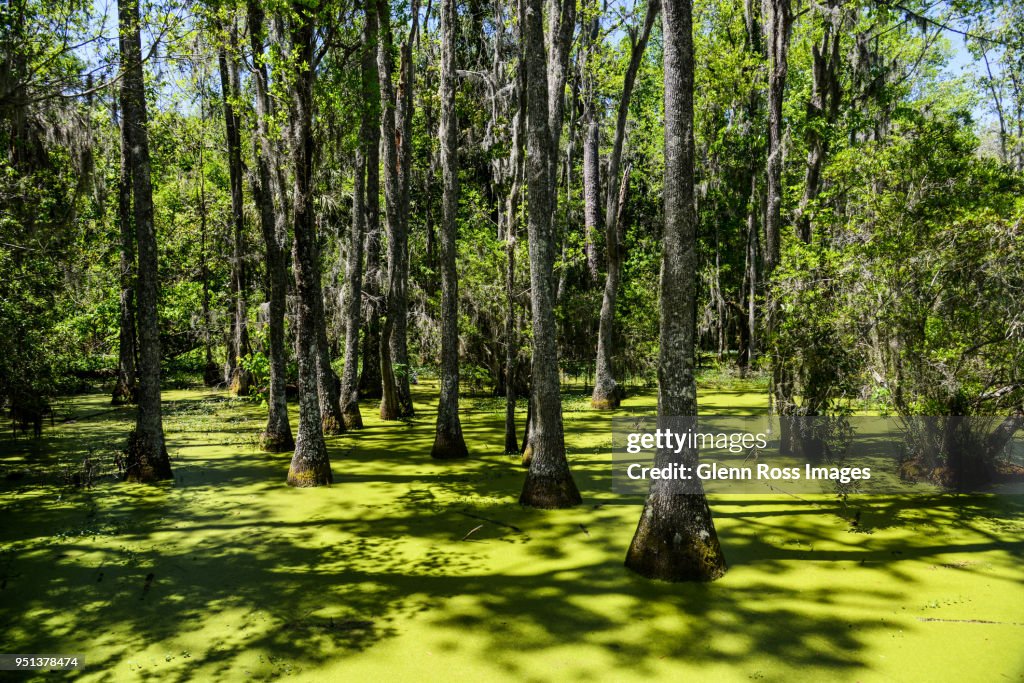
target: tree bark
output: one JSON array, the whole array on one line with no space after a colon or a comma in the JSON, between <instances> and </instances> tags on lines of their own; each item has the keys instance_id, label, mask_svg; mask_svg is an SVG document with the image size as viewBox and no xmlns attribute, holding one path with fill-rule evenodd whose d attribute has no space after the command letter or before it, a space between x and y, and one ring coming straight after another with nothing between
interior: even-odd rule
<instances>
[{"instance_id":1,"label":"tree bark","mask_svg":"<svg viewBox=\"0 0 1024 683\"><path fill-rule=\"evenodd\" d=\"M260 436L261 447L268 452L281 452L293 449L295 445L289 420L286 392L286 373L285 324L288 268L288 239L286 201L280 179L280 156L277 145L271 142L269 123L271 108L268 85L268 71L264 60L265 16L258 0L247 0L248 20L253 57L253 80L256 92L257 146L256 157L258 185L257 201L260 209L261 226L265 250L268 285L269 388L267 425Z\"/></svg>"},{"instance_id":2,"label":"tree bark","mask_svg":"<svg viewBox=\"0 0 1024 683\"><path fill-rule=\"evenodd\" d=\"M506 303L505 334L505 386L506 396L504 453L508 455L519 454L520 450L516 432L515 415L517 396L515 382L518 354L518 340L516 318L516 301L515 286L516 256L519 226L518 208L523 176L522 133L525 116L524 79L519 75L517 85L519 109L513 122L511 162L513 181L506 200L506 226L505 241L506 261L505 284Z\"/></svg>"},{"instance_id":3,"label":"tree bark","mask_svg":"<svg viewBox=\"0 0 1024 683\"><path fill-rule=\"evenodd\" d=\"M828 17L824 23L821 44L812 44L812 90L807 109L807 135L808 151L805 173L804 191L797 214L797 237L806 244L810 244L812 237L811 214L821 188L821 176L828 152L828 136L826 128L834 123L839 112L840 88L837 71L840 57L840 26L838 20L838 10L830 3Z\"/></svg>"},{"instance_id":4,"label":"tree bark","mask_svg":"<svg viewBox=\"0 0 1024 683\"><path fill-rule=\"evenodd\" d=\"M996 427L986 440L985 445L985 454L984 459L991 464L1003 450L1019 429L1024 428L1024 406L1018 406Z\"/></svg>"},{"instance_id":5,"label":"tree bark","mask_svg":"<svg viewBox=\"0 0 1024 683\"><path fill-rule=\"evenodd\" d=\"M600 162L599 157L600 123L595 110L596 106L593 83L586 84L586 99L585 108L586 129L583 154L584 225L585 231L585 253L588 271L592 282L597 283L600 277L597 244L596 240L601 211L600 202Z\"/></svg>"},{"instance_id":6,"label":"tree bark","mask_svg":"<svg viewBox=\"0 0 1024 683\"><path fill-rule=\"evenodd\" d=\"M121 142L121 161L118 185L118 221L121 243L119 266L120 289L119 348L118 374L112 396L112 405L122 405L136 402L138 389L137 382L136 359L137 349L134 290L136 285L135 270L135 235L132 224L132 190L128 143L123 117L120 128Z\"/></svg>"},{"instance_id":7,"label":"tree bark","mask_svg":"<svg viewBox=\"0 0 1024 683\"><path fill-rule=\"evenodd\" d=\"M615 134L608 164L608 189L605 216L605 235L607 268L599 322L598 345L595 367L595 383L591 401L592 407L596 409L613 409L619 407L624 393L615 380L613 371L615 309L622 264L625 257L623 214L628 188L628 171L624 176L617 195L612 193L613 184L618 178L624 144L629 107L636 77L653 27L660 10L660 0L649 0L643 27L639 38L632 41L630 62L624 78L622 94L618 106Z\"/></svg>"},{"instance_id":8,"label":"tree bark","mask_svg":"<svg viewBox=\"0 0 1024 683\"><path fill-rule=\"evenodd\" d=\"M322 430L320 402L321 398L318 386L319 342L317 328L323 321L323 307L318 249L312 202L312 169L313 145L312 120L314 69L314 19L311 8L296 1L290 34L291 50L297 68L290 85L291 105L291 153L293 165L294 276L298 299L296 352L299 376L299 426L295 449L287 477L288 485L303 487L326 485L332 482L331 468Z\"/></svg>"},{"instance_id":9,"label":"tree bark","mask_svg":"<svg viewBox=\"0 0 1024 683\"><path fill-rule=\"evenodd\" d=\"M506 300L504 333L505 337L505 390L506 396L504 453L508 455L521 454L516 429L515 414L517 397L515 380L518 361L518 337L515 284L517 242L519 233L519 207L525 171L523 149L524 130L527 113L526 108L526 89L525 72L521 67L515 75L511 136L510 165L512 181L505 202L505 248L506 254L505 287ZM520 65L524 62L522 39L518 44Z\"/></svg>"},{"instance_id":10,"label":"tree bark","mask_svg":"<svg viewBox=\"0 0 1024 683\"><path fill-rule=\"evenodd\" d=\"M947 416L936 421L942 434L939 456L934 459L933 465L939 465L931 474L942 486L949 486L959 492L968 492L998 480L999 476L997 461L1004 449L1020 428L1024 427L1024 407L1018 405L987 435L982 436L979 429L986 420L963 416L968 412L959 396L951 401L947 409Z\"/></svg>"},{"instance_id":11,"label":"tree bark","mask_svg":"<svg viewBox=\"0 0 1024 683\"><path fill-rule=\"evenodd\" d=\"M982 50L983 61L985 65L988 78L987 83L992 97L996 112L999 129L1000 152L999 157L1000 162L1004 164L1008 163L1008 147L1007 142L1008 136L1007 132L1006 117L1002 100L996 87L996 81L993 77L993 74L988 56L988 50L986 48Z\"/></svg>"},{"instance_id":12,"label":"tree bark","mask_svg":"<svg viewBox=\"0 0 1024 683\"><path fill-rule=\"evenodd\" d=\"M251 375L241 365L240 359L250 352L249 344L245 293L243 175L241 149L240 121L234 107L239 98L237 25L233 18L226 30L228 44L219 46L218 53L223 107L226 129L233 235L232 244L231 277L233 308L231 347L227 353L226 381L232 393L243 396L248 395L251 385Z\"/></svg>"},{"instance_id":13,"label":"tree bark","mask_svg":"<svg viewBox=\"0 0 1024 683\"><path fill-rule=\"evenodd\" d=\"M557 156L554 150L557 138L551 129L551 102L549 96L547 60L544 47L543 10L541 0L525 0L524 36L528 119L527 149L528 219L533 340L532 381L533 422L529 439L529 469L520 498L520 504L543 508L562 508L580 504L581 498L571 474L565 451L560 396L560 383L554 310L553 266L556 248L552 216L554 207L553 173ZM553 100L561 111L560 92ZM573 0L565 0L562 5L573 4ZM552 80L563 83L556 75Z\"/></svg>"},{"instance_id":14,"label":"tree bark","mask_svg":"<svg viewBox=\"0 0 1024 683\"><path fill-rule=\"evenodd\" d=\"M793 18L790 0L765 0L765 11L767 22L767 48L769 61L768 114L768 154L766 172L766 198L763 279L768 283L780 260L781 234L782 179L784 148L782 106L788 70L788 51ZM780 450L787 455L793 448L793 434L792 417L795 411L792 374L777 353L772 362L771 392L775 411L779 418ZM769 301L767 321L767 333L770 340L773 336L773 331L778 325L776 308Z\"/></svg>"},{"instance_id":15,"label":"tree bark","mask_svg":"<svg viewBox=\"0 0 1024 683\"><path fill-rule=\"evenodd\" d=\"M539 114L547 116L547 134L545 148L549 194L545 202L549 209L550 237L553 253L558 253L564 262L565 248L561 241L557 215L559 196L557 187L560 143L564 113L565 90L568 74L568 65L575 27L576 5L575 0L547 0L548 28L546 35L543 26L543 9L538 24L539 41L531 44L527 37L525 29L521 29L522 41L528 46L521 57L520 68L527 72L527 63L531 57L539 57L542 53L546 59L540 61L545 69L543 74L538 73L534 80L542 79L546 81L546 111L543 104L532 105ZM552 280L552 309L560 303L565 287L567 269L561 269L557 279L552 265L549 276ZM533 453L529 437L532 422L528 422L523 447L523 465L528 467ZM520 3L521 25L525 27L533 7L531 3L524 0ZM552 332L557 339L557 326ZM531 50L538 54L532 55L526 54ZM533 382L531 377L531 395ZM531 255L531 272L533 260ZM557 350L555 355L557 367Z\"/></svg>"},{"instance_id":16,"label":"tree bark","mask_svg":"<svg viewBox=\"0 0 1024 683\"><path fill-rule=\"evenodd\" d=\"M665 223L662 255L660 305L659 397L658 402L659 427L667 416L685 416L695 427L697 411L694 346L698 272L696 246L697 220L694 199L693 74L692 0L666 0L664 9L665 163L664 201ZM626 558L626 566L645 577L669 581L712 580L725 574L725 562L700 480L663 479L654 481ZM675 455L670 449L657 452L656 459L658 468L674 462L696 468L699 453L694 448Z\"/></svg>"},{"instance_id":17,"label":"tree bark","mask_svg":"<svg viewBox=\"0 0 1024 683\"><path fill-rule=\"evenodd\" d=\"M780 260L783 152L783 127L782 106L788 70L788 53L793 16L790 0L765 0L766 13L769 24L767 40L769 64L768 111L769 126L768 135L767 186L767 205L765 225L764 275L769 278Z\"/></svg>"},{"instance_id":18,"label":"tree bark","mask_svg":"<svg viewBox=\"0 0 1024 683\"><path fill-rule=\"evenodd\" d=\"M572 0L548 0L550 4L548 16L549 22L548 41L536 44L535 48L541 50L546 47L548 54L546 67L547 87L547 110L550 145L548 150L549 168L549 177L553 186L557 182L558 174L557 170L564 113L565 90L568 74L568 66L576 22L576 2ZM551 196L552 221L557 207L557 191L553 190ZM534 4L527 1L527 13ZM540 30L543 35L543 25L541 21Z\"/></svg>"},{"instance_id":19,"label":"tree bark","mask_svg":"<svg viewBox=\"0 0 1024 683\"><path fill-rule=\"evenodd\" d=\"M749 168L749 179L750 193L746 209L746 240L743 290L740 297L745 304L745 317L739 321L742 330L745 325L745 333L741 331L741 339L746 341L738 355L738 361L741 378L745 378L756 359L758 348L758 313L762 295L761 268L761 244L759 220L765 213L758 186L761 169L766 169L765 162L760 159L760 145L754 145L750 155ZM762 20L761 14L763 7L757 0L744 0L744 18L746 27L745 46L754 58L761 60L764 56ZM761 86L754 80L750 85L747 95L747 126L756 125L761 104Z\"/></svg>"},{"instance_id":20,"label":"tree bark","mask_svg":"<svg viewBox=\"0 0 1024 683\"><path fill-rule=\"evenodd\" d=\"M576 22L576 0L548 0L548 19L549 29L546 36L547 66L548 127L550 139L548 150L549 176L552 189L550 200L550 220L552 224L552 240L560 262L564 263L566 259L566 250L558 219L559 191L558 193L560 146L564 117L566 84L568 80L568 69ZM559 268L554 294L553 306L559 305L566 291L568 268ZM566 176L570 173L573 135L570 133L566 169ZM566 202L565 222L568 223L568 202ZM552 268L552 278L556 274Z\"/></svg>"},{"instance_id":21,"label":"tree bark","mask_svg":"<svg viewBox=\"0 0 1024 683\"><path fill-rule=\"evenodd\" d=\"M359 354L359 334L362 303L363 261L363 248L366 229L366 181L369 146L377 144L370 132L378 126L377 103L379 99L379 86L376 63L377 35L376 6L374 0L365 0L365 20L362 41L361 70L362 108L359 138L361 145L357 148L353 204L353 218L349 241L345 357L341 386L341 406L346 429L359 429L364 427L358 401L357 370Z\"/></svg>"},{"instance_id":22,"label":"tree bark","mask_svg":"<svg viewBox=\"0 0 1024 683\"><path fill-rule=\"evenodd\" d=\"M412 25L400 52L399 86L396 93L393 83L394 63L392 55L393 37L389 4L377 2L382 39L378 52L382 104L381 129L385 175L385 203L388 233L387 258L387 315L382 329L381 348L382 400L380 417L386 421L414 416L409 379L410 372L407 344L408 308L408 214L410 201L413 67L412 62L412 45L417 32L419 13L418 3L414 0L412 8Z\"/></svg>"},{"instance_id":23,"label":"tree bark","mask_svg":"<svg viewBox=\"0 0 1024 683\"><path fill-rule=\"evenodd\" d=\"M381 349L382 330L381 317L383 313L381 288L380 284L381 268L380 254L381 250L379 216L379 211L374 213L369 206L375 203L379 205L379 183L372 179L379 179L379 172L375 170L375 160L379 165L379 155L372 152L372 147L368 145L366 192L366 234L364 251L366 257L364 283L365 314L364 334L362 348L362 365L360 373L359 392L361 398L382 398Z\"/></svg>"},{"instance_id":24,"label":"tree bark","mask_svg":"<svg viewBox=\"0 0 1024 683\"><path fill-rule=\"evenodd\" d=\"M381 39L378 49L378 64L381 92L381 131L384 174L386 223L388 232L386 316L381 330L380 351L380 362L382 382L382 396L379 416L384 420L396 420L406 416L401 400L398 383L407 372L407 367L401 367L397 378L393 364L402 362L395 354L402 345L397 327L407 316L406 280L403 276L403 267L407 254L407 226L403 212L403 195L400 167L403 150L404 128L398 126L397 98L393 82L394 62L392 54L393 44L390 9L388 3L377 1Z\"/></svg>"},{"instance_id":25,"label":"tree bark","mask_svg":"<svg viewBox=\"0 0 1024 683\"><path fill-rule=\"evenodd\" d=\"M383 311L381 289L380 193L380 146L381 132L380 125L371 125L366 140L366 164L365 235L364 316L365 321L362 354L362 365L359 383L359 394L361 398L382 398L381 355L381 318ZM373 37L375 49L378 31L378 14L374 11L368 14L367 20L373 22L369 30ZM374 70L375 88L380 89L379 72ZM375 104L374 113L379 119L381 114L378 100Z\"/></svg>"},{"instance_id":26,"label":"tree bark","mask_svg":"<svg viewBox=\"0 0 1024 683\"><path fill-rule=\"evenodd\" d=\"M321 287L319 298L320 307L316 314L317 318L315 326L316 338L316 373L321 415L322 429L324 434L336 435L344 433L346 429L344 418L341 410L340 389L340 379L331 364L330 347L326 331L326 320L323 303L323 291ZM319 253L318 256L318 279L319 283ZM313 225L314 237L316 229Z\"/></svg>"},{"instance_id":27,"label":"tree bark","mask_svg":"<svg viewBox=\"0 0 1024 683\"><path fill-rule=\"evenodd\" d=\"M213 360L210 330L211 326L209 274L207 243L208 225L208 206L206 196L204 164L204 155L205 147L201 133L197 144L198 150L199 187L197 191L198 197L198 209L200 225L200 266L202 285L201 316L203 323L202 335L204 350L204 386L215 387L221 382L221 370ZM201 95L199 99L200 113L200 121L206 121L205 98ZM206 85L201 80L201 88Z\"/></svg>"},{"instance_id":28,"label":"tree bark","mask_svg":"<svg viewBox=\"0 0 1024 683\"><path fill-rule=\"evenodd\" d=\"M439 97L441 109L439 130L440 152L443 185L442 218L440 234L440 263L442 282L441 327L441 384L435 438L431 453L434 459L450 459L467 457L468 453L459 418L459 363L457 245L457 223L459 192L458 181L458 132L455 107L455 33L457 18L454 0L442 0L440 21L441 59Z\"/></svg>"},{"instance_id":29,"label":"tree bark","mask_svg":"<svg viewBox=\"0 0 1024 683\"><path fill-rule=\"evenodd\" d=\"M520 453L516 429L515 417L516 405L515 375L517 363L517 352L515 316L515 294L514 290L517 238L515 224L509 224L505 247L506 253L506 301L505 338L505 391L506 395L505 416L505 433L504 454L511 455ZM518 191L517 182L513 187Z\"/></svg>"},{"instance_id":30,"label":"tree bark","mask_svg":"<svg viewBox=\"0 0 1024 683\"><path fill-rule=\"evenodd\" d=\"M758 217L761 205L757 189L757 173L751 170L751 190L747 208L747 231L745 271L746 290L744 294L746 301L746 318L739 323L746 326L746 346L742 349L739 357L741 377L745 377L747 372L754 362L757 354L757 298L760 287L758 263L760 248L759 249Z\"/></svg>"},{"instance_id":31,"label":"tree bark","mask_svg":"<svg viewBox=\"0 0 1024 683\"><path fill-rule=\"evenodd\" d=\"M408 303L409 251L408 240L411 184L412 180L412 144L414 72L412 49L417 38L419 15L419 0L413 0L411 7L412 24L400 51L400 70L398 90L396 96L396 145L399 156L398 172L400 229L396 230L394 275L390 284L395 286L394 306L389 315L395 322L389 342L393 363L400 369L395 374L397 398L399 403L399 417L404 418L413 417L415 413L411 393L410 380L412 370L408 353Z\"/></svg>"},{"instance_id":32,"label":"tree bark","mask_svg":"<svg viewBox=\"0 0 1024 683\"><path fill-rule=\"evenodd\" d=\"M316 298L317 306L312 309L315 338L316 380L320 407L322 432L326 435L336 435L344 433L346 429L340 401L340 381L331 364L331 348L327 337L326 320L321 275L319 261L319 251L315 224L311 198L307 205L314 258L311 262L316 264L315 279L318 290ZM310 136L312 136L312 123L310 122ZM307 189L312 194L312 185ZM312 174L308 180L312 184Z\"/></svg>"},{"instance_id":33,"label":"tree bark","mask_svg":"<svg viewBox=\"0 0 1024 683\"><path fill-rule=\"evenodd\" d=\"M345 307L345 352L343 372L341 377L340 400L345 429L362 429L363 423L358 401L357 370L359 349L358 349L362 291L362 280L363 238L365 219L364 209L366 160L364 151L361 147L356 153L355 166L355 177L353 191L353 211L348 250ZM362 125L360 140L366 140L362 134L366 128Z\"/></svg>"},{"instance_id":34,"label":"tree bark","mask_svg":"<svg viewBox=\"0 0 1024 683\"><path fill-rule=\"evenodd\" d=\"M595 370L595 384L591 400L592 407L596 409L617 409L621 403L622 391L615 380L612 366L614 315L623 257L622 250L622 240L617 227L616 232L606 235L607 270L600 314L597 355ZM608 222L608 226L622 226L628 193L630 174L630 167L628 163L623 175L618 196L617 219Z\"/></svg>"},{"instance_id":35,"label":"tree bark","mask_svg":"<svg viewBox=\"0 0 1024 683\"><path fill-rule=\"evenodd\" d=\"M147 482L173 478L164 438L161 409L159 324L157 307L159 295L157 247L152 194L138 0L119 0L118 7L120 48L123 71L121 97L133 197L133 214L138 254L137 300L139 356L139 378L138 409L135 429L130 435L126 454L124 477L130 481Z\"/></svg>"}]
</instances>

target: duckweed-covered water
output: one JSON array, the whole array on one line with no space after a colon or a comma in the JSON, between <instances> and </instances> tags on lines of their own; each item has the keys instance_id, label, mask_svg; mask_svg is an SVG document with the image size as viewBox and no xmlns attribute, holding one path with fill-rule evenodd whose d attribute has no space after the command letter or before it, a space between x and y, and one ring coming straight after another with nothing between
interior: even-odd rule
<instances>
[{"instance_id":1,"label":"duckweed-covered water","mask_svg":"<svg viewBox=\"0 0 1024 683\"><path fill-rule=\"evenodd\" d=\"M5 653L83 653L87 666L69 677L92 681L288 680L327 681L453 680L598 681L663 680L1024 681L1024 498L1008 496L907 496L841 501L825 496L747 495L711 500L730 571L715 584L665 584L640 579L621 566L641 508L617 499L610 487L610 415L589 411L584 397L566 397L566 445L585 504L567 512L521 509L516 502L524 474L516 459L501 455L503 416L499 402L465 400L463 424L472 458L464 462L431 461L436 386L420 385L413 422L381 423L372 404L364 404L365 431L328 439L336 485L298 491L284 485L290 454L265 454L255 448L264 413L260 406L203 389L165 393L166 429L176 480L160 486L128 485L105 475L132 422L132 410L111 408L105 395L78 397L60 402L57 423L41 440L0 438L0 642ZM702 392L702 407L720 413L762 411L765 398L754 391ZM92 489L66 484L87 456L101 469ZM628 398L623 409L654 405L652 393Z\"/></svg>"}]
</instances>

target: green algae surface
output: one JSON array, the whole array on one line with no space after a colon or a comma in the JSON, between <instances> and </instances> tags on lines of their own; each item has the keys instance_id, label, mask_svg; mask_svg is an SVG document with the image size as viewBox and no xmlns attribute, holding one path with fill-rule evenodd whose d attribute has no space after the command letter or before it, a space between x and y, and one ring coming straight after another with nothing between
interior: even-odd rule
<instances>
[{"instance_id":1,"label":"green algae surface","mask_svg":"<svg viewBox=\"0 0 1024 683\"><path fill-rule=\"evenodd\" d=\"M176 480L155 486L120 483L107 474L86 490L63 483L84 457L108 464L131 427L132 409L109 407L106 396L77 396L58 405L58 423L39 440L0 438L0 651L11 653L77 653L85 656L85 669L60 675L91 681L190 680L401 681L434 680L614 681L655 680L1024 681L1024 497L928 495L866 498L844 503L827 496L747 495L710 500L730 571L714 584L668 584L641 579L621 566L641 509L610 492L610 416L653 406L653 393L631 395L617 412L592 412L583 392L565 397L566 448L585 504L565 512L523 509L516 503L524 475L517 458L501 455L503 418L501 402L465 399L462 418L470 460L431 461L436 386L417 386L417 417L409 422L381 423L372 404L363 404L366 430L328 439L335 485L301 491L284 485L291 453L265 454L256 448L264 413L257 405L205 390L165 392L165 427ZM702 411L746 415L765 410L764 394L740 389L701 392Z\"/></svg>"}]
</instances>

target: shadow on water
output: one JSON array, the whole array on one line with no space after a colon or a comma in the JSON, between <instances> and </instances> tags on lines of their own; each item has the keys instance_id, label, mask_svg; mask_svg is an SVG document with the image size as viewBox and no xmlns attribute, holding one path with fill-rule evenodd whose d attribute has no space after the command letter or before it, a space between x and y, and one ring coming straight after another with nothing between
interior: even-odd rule
<instances>
[{"instance_id":1,"label":"shadow on water","mask_svg":"<svg viewBox=\"0 0 1024 683\"><path fill-rule=\"evenodd\" d=\"M97 680L117 680L117 671L159 673L161 680L217 679L244 674L273 679L355 657L419 627L437 639L437 647L525 681L538 678L530 658L571 651L600 653L600 661L573 660L565 679L617 678L607 666L640 678L661 676L677 662L698 667L730 666L755 678L780 676L777 671L860 676L876 664L871 650L880 639L922 627L911 618L878 619L879 610L912 603L925 563L1019 590L1020 573L1007 573L1024 551L1021 501L984 497L877 497L866 501L856 529L834 500L797 501L779 496L723 497L712 502L731 574L711 585L674 585L647 581L625 571L621 561L641 507L615 504L608 465L608 416L587 411L566 412L570 459L586 502L572 511L530 511L515 504L524 475L517 458L501 455L503 416L497 411L469 412L462 421L473 459L439 464L428 457L434 429L430 388L420 386L416 394L419 416L408 424L379 422L370 403L363 407L367 430L328 439L336 484L326 489L296 491L283 485L290 454L264 454L253 448L263 415L258 406L209 393L179 392L167 405L167 432L175 469L175 482L149 487L102 480L90 490L70 490L52 479L55 462L119 443L131 421L126 409L60 426L35 445L0 441L2 472L32 470L24 479L0 480L0 632L9 651L84 651ZM948 563L947 554L983 555L985 562Z\"/></svg>"}]
</instances>

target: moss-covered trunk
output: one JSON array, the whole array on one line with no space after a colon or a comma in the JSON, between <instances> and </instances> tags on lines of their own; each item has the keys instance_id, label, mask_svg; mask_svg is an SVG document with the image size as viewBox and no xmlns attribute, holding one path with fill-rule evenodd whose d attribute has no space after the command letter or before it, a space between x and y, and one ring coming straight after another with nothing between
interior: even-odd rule
<instances>
[{"instance_id":1,"label":"moss-covered trunk","mask_svg":"<svg viewBox=\"0 0 1024 683\"><path fill-rule=\"evenodd\" d=\"M291 82L291 153L293 165L294 277L298 296L297 335L296 349L299 377L299 426L295 449L287 477L288 484L299 487L327 485L333 481L321 423L320 394L318 388L318 344L317 323L322 321L322 295L318 252L312 202L312 168L313 144L312 117L314 73L312 69L314 28L312 10L298 4L290 33L293 54L299 66Z\"/></svg>"},{"instance_id":2,"label":"moss-covered trunk","mask_svg":"<svg viewBox=\"0 0 1024 683\"><path fill-rule=\"evenodd\" d=\"M381 304L381 252L380 229L380 157L379 153L380 127L374 124L370 129L366 144L366 159L367 165L366 180L365 219L365 269L363 287L366 294L365 299L364 331L361 355L362 359L359 383L359 394L361 398L382 398L382 384L380 350L381 338L381 317L383 308Z\"/></svg>"},{"instance_id":3,"label":"moss-covered trunk","mask_svg":"<svg viewBox=\"0 0 1024 683\"><path fill-rule=\"evenodd\" d=\"M528 216L533 344L531 381L533 412L528 445L529 469L520 498L520 504L542 508L562 508L580 504L581 498L570 471L565 451L560 394L560 383L554 310L555 296L552 273L556 249L553 220L553 148L555 144L549 121L548 67L544 49L543 10L541 0L527 0L524 27L528 114L526 175L529 195Z\"/></svg>"},{"instance_id":4,"label":"moss-covered trunk","mask_svg":"<svg viewBox=\"0 0 1024 683\"><path fill-rule=\"evenodd\" d=\"M256 142L257 188L256 197L260 212L261 226L266 258L269 304L268 309L269 364L268 417L266 426L260 437L261 448L270 452L281 452L293 449L295 445L288 414L286 391L285 323L288 267L286 201L280 179L280 156L277 146L271 142L268 121L271 111L266 67L264 63L265 17L258 0L248 0L247 6L253 61L253 81L256 92Z\"/></svg>"},{"instance_id":5,"label":"moss-covered trunk","mask_svg":"<svg viewBox=\"0 0 1024 683\"><path fill-rule=\"evenodd\" d=\"M414 35L418 13L414 13L413 27L401 51L402 60L399 89L397 93L393 82L394 66L393 50L394 44L390 6L383 2L377 2L381 38L378 49L378 63L381 93L381 125L387 234L387 279L386 316L380 345L382 390L381 419L391 420L413 416L409 376L407 345L407 314L409 173L406 165L411 159L411 90L412 84L411 45Z\"/></svg>"},{"instance_id":6,"label":"moss-covered trunk","mask_svg":"<svg viewBox=\"0 0 1024 683\"><path fill-rule=\"evenodd\" d=\"M357 373L359 356L359 334L362 305L363 263L363 251L366 222L366 197L367 147L370 143L370 131L377 127L377 104L379 100L379 86L376 63L376 46L377 34L376 8L373 0L365 0L365 20L362 38L361 75L362 110L359 135L360 143L356 153L355 174L353 193L353 214L349 238L347 268L347 289L345 319L346 332L344 365L341 382L341 407L346 429L359 429L364 426L358 401L359 393Z\"/></svg>"},{"instance_id":7,"label":"moss-covered trunk","mask_svg":"<svg viewBox=\"0 0 1024 683\"><path fill-rule=\"evenodd\" d=\"M458 160L457 155L458 135L455 107L455 55L456 17L455 0L443 0L440 19L441 61L439 95L441 110L439 132L443 185L442 218L440 237L440 263L442 283L441 330L441 387L435 436L431 454L435 459L454 459L468 456L459 416L459 360L457 248L458 178Z\"/></svg>"},{"instance_id":8,"label":"moss-covered trunk","mask_svg":"<svg viewBox=\"0 0 1024 683\"><path fill-rule=\"evenodd\" d=\"M671 416L683 417L690 426L696 426L697 402L695 374L695 314L697 299L697 219L694 203L693 64L692 9L691 0L669 0L664 4L665 166L664 199L665 221L661 270L658 423ZM725 574L725 562L700 480L656 480L652 486L626 558L626 566L644 576L667 581L712 580ZM657 467L678 463L696 469L698 456L697 449L687 449L677 454L668 449L656 453Z\"/></svg>"},{"instance_id":9,"label":"moss-covered trunk","mask_svg":"<svg viewBox=\"0 0 1024 683\"><path fill-rule=\"evenodd\" d=\"M240 121L235 109L235 103L240 97L238 69L237 24L232 20L230 26L220 28L227 33L227 44L219 46L218 55L227 144L231 206L232 242L231 272L232 306L231 338L226 363L226 381L231 392L242 396L249 394L251 386L251 376L239 361L250 352L245 291L246 285L244 233L244 216Z\"/></svg>"},{"instance_id":10,"label":"moss-covered trunk","mask_svg":"<svg viewBox=\"0 0 1024 683\"><path fill-rule=\"evenodd\" d=\"M124 71L121 92L122 108L129 152L128 163L133 188L133 214L138 254L137 300L138 310L139 376L138 409L135 429L129 437L124 472L125 479L146 482L173 478L165 443L161 409L159 325L157 307L159 294L157 244L154 216L140 32L139 8L137 0L120 0L118 7L121 58Z\"/></svg>"},{"instance_id":11,"label":"moss-covered trunk","mask_svg":"<svg viewBox=\"0 0 1024 683\"><path fill-rule=\"evenodd\" d=\"M126 128L122 119L121 128L120 176L118 180L118 224L120 236L119 281L119 351L117 377L112 395L112 404L119 405L134 403L137 397L137 371L136 367L137 341L135 307L135 278L136 262L135 235L132 223L132 188Z\"/></svg>"}]
</instances>

